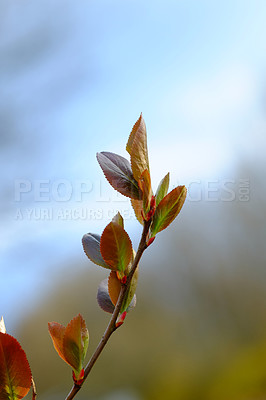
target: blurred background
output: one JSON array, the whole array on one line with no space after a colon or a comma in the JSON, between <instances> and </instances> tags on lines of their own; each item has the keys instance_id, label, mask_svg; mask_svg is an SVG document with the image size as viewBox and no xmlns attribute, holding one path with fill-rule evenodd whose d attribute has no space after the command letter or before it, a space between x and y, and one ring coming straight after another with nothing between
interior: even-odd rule
<instances>
[{"instance_id":1,"label":"blurred background","mask_svg":"<svg viewBox=\"0 0 266 400\"><path fill-rule=\"evenodd\" d=\"M35 378L40 400L64 398L71 386L71 372L54 351L47 329L48 320L66 324L80 311L86 320L90 333L89 357L99 340L110 317L97 306L96 295L98 283L106 277L106 271L92 264L83 253L81 239L86 232L100 233L118 209L124 215L126 228L136 248L141 229L132 212L129 201L113 191L104 180L94 154L99 151L111 151L127 157L125 146L131 128L142 111L147 127L150 163L154 191L163 176L170 170L171 188L179 184L186 184L190 193L179 217L167 230L158 235L155 242L144 254L137 293L138 305L129 315L124 326L111 339L77 399L110 400L266 400L266 207L265 203L266 189L265 173L266 125L266 4L264 0L196 0L134 1L0 0L0 163L1 195L0 270L1 274L0 311L4 316L8 332L19 340L26 352Z\"/></svg>"}]
</instances>

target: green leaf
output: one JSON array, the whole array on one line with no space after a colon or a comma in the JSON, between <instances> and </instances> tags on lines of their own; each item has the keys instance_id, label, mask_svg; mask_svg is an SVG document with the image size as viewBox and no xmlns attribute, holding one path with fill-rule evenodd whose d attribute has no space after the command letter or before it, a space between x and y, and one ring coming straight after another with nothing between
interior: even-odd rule
<instances>
[{"instance_id":1,"label":"green leaf","mask_svg":"<svg viewBox=\"0 0 266 400\"><path fill-rule=\"evenodd\" d=\"M156 209L151 227L151 237L153 237L159 232L168 227L168 226L176 217L179 213L184 203L186 196L187 191L185 186L179 186L174 189L168 194L163 198Z\"/></svg>"},{"instance_id":2,"label":"green leaf","mask_svg":"<svg viewBox=\"0 0 266 400\"><path fill-rule=\"evenodd\" d=\"M139 270L138 266L132 278L132 280L130 284L130 286L125 299L122 305L121 312L125 311L129 311L136 306L136 296L135 294L137 286L138 280Z\"/></svg>"},{"instance_id":3,"label":"green leaf","mask_svg":"<svg viewBox=\"0 0 266 400\"><path fill-rule=\"evenodd\" d=\"M25 353L16 339L10 335L2 332L0 332L0 400L18 400L24 398L30 390L32 377L30 367Z\"/></svg>"},{"instance_id":4,"label":"green leaf","mask_svg":"<svg viewBox=\"0 0 266 400\"><path fill-rule=\"evenodd\" d=\"M140 178L142 173L147 169L149 172L149 163L148 156L147 139L146 128L144 120L141 113L140 117L134 126L129 137L126 148L131 157L131 165L133 173L134 179L138 182Z\"/></svg>"},{"instance_id":5,"label":"green leaf","mask_svg":"<svg viewBox=\"0 0 266 400\"><path fill-rule=\"evenodd\" d=\"M156 208L160 202L166 195L168 191L169 187L169 173L167 173L167 174L160 182L157 189L155 197L156 197Z\"/></svg>"},{"instance_id":6,"label":"green leaf","mask_svg":"<svg viewBox=\"0 0 266 400\"><path fill-rule=\"evenodd\" d=\"M107 264L106 263L102 257L100 250L100 239L101 239L100 235L91 233L88 233L83 236L82 241L83 248L85 253L90 260L97 265L101 266L105 268L111 269L111 267Z\"/></svg>"},{"instance_id":7,"label":"green leaf","mask_svg":"<svg viewBox=\"0 0 266 400\"><path fill-rule=\"evenodd\" d=\"M100 250L103 258L107 264L111 266L112 269L124 273L132 258L133 253L131 240L126 232L118 223L114 222L110 222L106 227L103 232L101 237L100 246Z\"/></svg>"},{"instance_id":8,"label":"green leaf","mask_svg":"<svg viewBox=\"0 0 266 400\"><path fill-rule=\"evenodd\" d=\"M133 175L131 167L129 162L123 157L113 153L109 152L102 152L97 154L97 159L103 171L106 178L113 188L122 194L128 197L135 199L141 199L141 192L138 186L138 184Z\"/></svg>"}]
</instances>

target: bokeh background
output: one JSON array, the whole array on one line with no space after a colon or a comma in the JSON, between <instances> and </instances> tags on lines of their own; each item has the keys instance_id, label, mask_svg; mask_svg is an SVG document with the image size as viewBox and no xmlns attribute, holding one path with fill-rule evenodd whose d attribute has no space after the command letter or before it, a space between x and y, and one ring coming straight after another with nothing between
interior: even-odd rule
<instances>
[{"instance_id":1,"label":"bokeh background","mask_svg":"<svg viewBox=\"0 0 266 400\"><path fill-rule=\"evenodd\" d=\"M99 283L107 273L87 260L81 248L81 236L87 232L101 232L118 209L124 215L126 227L136 248L141 227L134 219L128 200L116 194L105 182L95 157L97 151L111 151L126 156L125 145L132 126L142 112L147 125L150 162L154 190L162 177L170 170L171 186L187 184L189 195L181 214L168 230L160 233L143 258L137 295L138 303L119 332L114 335L77 398L99 400L266 400L266 204L265 158L266 46L266 4L264 0L194 0L136 1L0 0L0 127L1 231L0 236L1 265L0 314L4 315L8 331L19 339L28 356L37 386L40 400L64 398L71 386L70 370L56 354L47 331L47 322L54 320L66 325L79 311L85 317L90 333L89 355L93 351L103 332L109 318L98 306L95 297Z\"/></svg>"}]
</instances>

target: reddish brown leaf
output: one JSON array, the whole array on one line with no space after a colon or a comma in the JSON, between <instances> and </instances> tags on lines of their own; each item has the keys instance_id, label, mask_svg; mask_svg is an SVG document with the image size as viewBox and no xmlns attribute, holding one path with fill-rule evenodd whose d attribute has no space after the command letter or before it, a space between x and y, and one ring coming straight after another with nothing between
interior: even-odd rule
<instances>
[{"instance_id":1,"label":"reddish brown leaf","mask_svg":"<svg viewBox=\"0 0 266 400\"><path fill-rule=\"evenodd\" d=\"M186 196L187 191L185 186L179 186L174 189L168 194L163 198L156 209L153 219L153 222L151 226L151 236L153 237L159 232L166 228L176 217L179 213L184 203Z\"/></svg>"},{"instance_id":2,"label":"reddish brown leaf","mask_svg":"<svg viewBox=\"0 0 266 400\"><path fill-rule=\"evenodd\" d=\"M134 125L130 134L126 147L126 149L130 155L131 155L133 143L135 139L136 135L136 134L138 131L142 131L143 132L142 135L145 135L146 129L145 123L143 118L142 113L141 113L139 118Z\"/></svg>"},{"instance_id":3,"label":"reddish brown leaf","mask_svg":"<svg viewBox=\"0 0 266 400\"><path fill-rule=\"evenodd\" d=\"M64 355L63 346L63 340L66 328L62 325L56 322L50 322L52 323L48 323L48 329L54 345L55 349L61 358L66 362L67 362Z\"/></svg>"},{"instance_id":4,"label":"reddish brown leaf","mask_svg":"<svg viewBox=\"0 0 266 400\"><path fill-rule=\"evenodd\" d=\"M149 172L149 163L148 156L147 139L146 128L144 120L141 113L139 120L135 124L130 134L126 148L129 153L131 157L131 165L133 173L134 178L138 183L142 173L146 168Z\"/></svg>"},{"instance_id":5,"label":"reddish brown leaf","mask_svg":"<svg viewBox=\"0 0 266 400\"><path fill-rule=\"evenodd\" d=\"M143 201L141 200L137 200L131 199L131 204L134 211L136 217L139 222L143 225L143 218L141 213L143 209Z\"/></svg>"},{"instance_id":6,"label":"reddish brown leaf","mask_svg":"<svg viewBox=\"0 0 266 400\"><path fill-rule=\"evenodd\" d=\"M30 390L31 384L31 370L25 353L16 339L8 334L0 332L0 400L16 400L24 398Z\"/></svg>"},{"instance_id":7,"label":"reddish brown leaf","mask_svg":"<svg viewBox=\"0 0 266 400\"><path fill-rule=\"evenodd\" d=\"M101 237L100 249L102 256L106 263L112 267L112 269L117 270L123 273L126 269L130 262L133 254L131 241L128 235L124 229L120 225L115 222L110 222L105 228Z\"/></svg>"},{"instance_id":8,"label":"reddish brown leaf","mask_svg":"<svg viewBox=\"0 0 266 400\"><path fill-rule=\"evenodd\" d=\"M111 271L109 276L108 283L108 290L110 298L114 306L116 305L119 295L121 288L121 281L119 280L115 271Z\"/></svg>"},{"instance_id":9,"label":"reddish brown leaf","mask_svg":"<svg viewBox=\"0 0 266 400\"><path fill-rule=\"evenodd\" d=\"M142 191L143 195L143 209L145 216L149 210L151 198L153 194L152 191L151 184L151 180L149 171L147 169L142 172L142 173L139 180L139 186Z\"/></svg>"}]
</instances>

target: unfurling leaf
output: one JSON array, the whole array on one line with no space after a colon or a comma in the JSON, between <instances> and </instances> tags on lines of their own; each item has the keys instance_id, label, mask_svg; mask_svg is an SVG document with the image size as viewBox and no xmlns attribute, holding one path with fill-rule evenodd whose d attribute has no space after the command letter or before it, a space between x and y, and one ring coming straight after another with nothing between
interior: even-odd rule
<instances>
[{"instance_id":1,"label":"unfurling leaf","mask_svg":"<svg viewBox=\"0 0 266 400\"><path fill-rule=\"evenodd\" d=\"M117 214L112 218L112 222L118 223L123 229L124 227L124 222L123 218L119 212L117 212Z\"/></svg>"},{"instance_id":2,"label":"unfurling leaf","mask_svg":"<svg viewBox=\"0 0 266 400\"><path fill-rule=\"evenodd\" d=\"M32 377L30 367L25 353L16 339L10 335L2 332L0 332L0 400L18 400L24 398L30 390Z\"/></svg>"},{"instance_id":3,"label":"unfurling leaf","mask_svg":"<svg viewBox=\"0 0 266 400\"><path fill-rule=\"evenodd\" d=\"M153 193L152 194L151 181L150 174L148 170L147 169L142 172L142 173L139 180L139 186L143 194L143 209L145 216L148 212L150 207L150 203Z\"/></svg>"},{"instance_id":4,"label":"unfurling leaf","mask_svg":"<svg viewBox=\"0 0 266 400\"><path fill-rule=\"evenodd\" d=\"M125 298L122 305L120 312L121 313L125 311L129 311L136 306L136 297L135 293L137 285L138 277L138 268L137 268L133 276L129 289ZM108 283L108 290L110 298L114 306L116 305L120 293L121 287L121 283L117 276L117 275L115 271L111 271L109 276Z\"/></svg>"},{"instance_id":5,"label":"unfurling leaf","mask_svg":"<svg viewBox=\"0 0 266 400\"><path fill-rule=\"evenodd\" d=\"M160 182L157 189L155 197L156 199L156 208L160 202L167 194L169 186L169 173L167 173L167 174Z\"/></svg>"},{"instance_id":6,"label":"unfurling leaf","mask_svg":"<svg viewBox=\"0 0 266 400\"><path fill-rule=\"evenodd\" d=\"M100 284L98 288L97 295L97 301L99 305L102 309L104 311L112 314L115 308L110 298L108 291L108 278L105 278Z\"/></svg>"},{"instance_id":7,"label":"unfurling leaf","mask_svg":"<svg viewBox=\"0 0 266 400\"><path fill-rule=\"evenodd\" d=\"M85 253L90 260L94 263L105 268L106 268L110 269L111 267L107 264L106 263L103 258L100 251L100 241L101 237L97 234L88 233L83 236L82 241L83 248Z\"/></svg>"},{"instance_id":8,"label":"unfurling leaf","mask_svg":"<svg viewBox=\"0 0 266 400\"><path fill-rule=\"evenodd\" d=\"M124 229L118 223L114 222L110 222L106 227L103 232L101 237L100 246L100 250L103 258L107 264L111 266L112 269L121 272L121 276L123 276L131 260L133 255L133 251L131 241L128 235Z\"/></svg>"},{"instance_id":9,"label":"unfurling leaf","mask_svg":"<svg viewBox=\"0 0 266 400\"><path fill-rule=\"evenodd\" d=\"M184 203L186 196L187 191L185 186L179 186L174 189L168 194L163 198L156 209L151 227L151 237L153 237L159 232L166 228L176 217L179 213Z\"/></svg>"},{"instance_id":10,"label":"unfurling leaf","mask_svg":"<svg viewBox=\"0 0 266 400\"><path fill-rule=\"evenodd\" d=\"M116 154L109 152L102 152L97 154L97 159L103 171L106 178L113 188L122 194L128 197L135 199L141 199L141 192L139 189L138 184L135 178L134 178L130 164L125 158Z\"/></svg>"},{"instance_id":11,"label":"unfurling leaf","mask_svg":"<svg viewBox=\"0 0 266 400\"><path fill-rule=\"evenodd\" d=\"M56 322L48 323L49 332L53 341L54 346L60 357L68 364L72 367L75 374L76 380L80 379L82 372L83 368L83 364L87 351L89 339L89 334L86 325L85 321L79 313L76 317L71 320L69 324L65 327L60 324Z\"/></svg>"},{"instance_id":12,"label":"unfurling leaf","mask_svg":"<svg viewBox=\"0 0 266 400\"><path fill-rule=\"evenodd\" d=\"M149 172L149 165L147 143L147 139L146 128L144 120L141 114L138 120L135 124L132 130L127 143L126 149L131 157L131 165L133 173L134 179L138 182L143 172L146 168Z\"/></svg>"}]
</instances>

